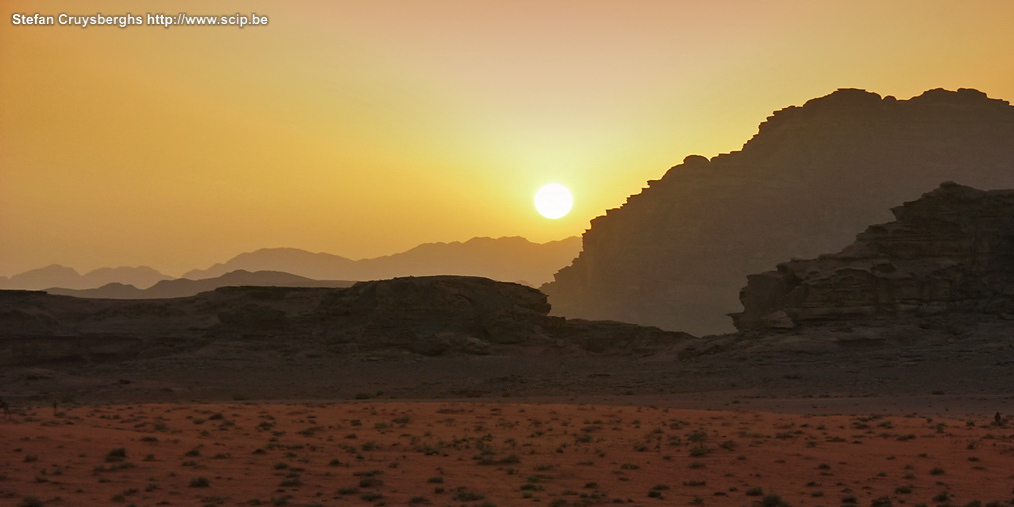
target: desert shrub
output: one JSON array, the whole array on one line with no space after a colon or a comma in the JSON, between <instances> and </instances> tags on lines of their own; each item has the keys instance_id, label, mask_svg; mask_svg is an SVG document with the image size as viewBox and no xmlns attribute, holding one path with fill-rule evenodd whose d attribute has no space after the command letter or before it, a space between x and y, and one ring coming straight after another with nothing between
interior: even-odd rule
<instances>
[{"instance_id":1,"label":"desert shrub","mask_svg":"<svg viewBox=\"0 0 1014 507\"><path fill-rule=\"evenodd\" d=\"M485 497L483 494L476 492L469 491L464 489L459 489L455 494L452 499L456 501L465 501L463 502L483 500Z\"/></svg>"},{"instance_id":2,"label":"desert shrub","mask_svg":"<svg viewBox=\"0 0 1014 507\"><path fill-rule=\"evenodd\" d=\"M106 462L114 462L123 461L127 456L125 448L115 448L108 452L105 458Z\"/></svg>"},{"instance_id":3,"label":"desert shrub","mask_svg":"<svg viewBox=\"0 0 1014 507\"><path fill-rule=\"evenodd\" d=\"M383 481L375 477L365 477L359 481L359 486L364 488L369 487L378 487L383 484Z\"/></svg>"},{"instance_id":4,"label":"desert shrub","mask_svg":"<svg viewBox=\"0 0 1014 507\"><path fill-rule=\"evenodd\" d=\"M695 430L685 434L688 441L699 443L705 441L707 438L707 433L702 430Z\"/></svg>"},{"instance_id":5,"label":"desert shrub","mask_svg":"<svg viewBox=\"0 0 1014 507\"><path fill-rule=\"evenodd\" d=\"M705 456L710 453L710 449L705 446L698 446L691 448L690 453L689 453L691 457L701 457Z\"/></svg>"},{"instance_id":6,"label":"desert shrub","mask_svg":"<svg viewBox=\"0 0 1014 507\"><path fill-rule=\"evenodd\" d=\"M207 478L203 477L198 477L191 480L188 487L199 488L210 487L210 482Z\"/></svg>"},{"instance_id":7,"label":"desert shrub","mask_svg":"<svg viewBox=\"0 0 1014 507\"><path fill-rule=\"evenodd\" d=\"M769 494L762 499L760 505L763 507L789 507L791 506L777 495Z\"/></svg>"}]
</instances>

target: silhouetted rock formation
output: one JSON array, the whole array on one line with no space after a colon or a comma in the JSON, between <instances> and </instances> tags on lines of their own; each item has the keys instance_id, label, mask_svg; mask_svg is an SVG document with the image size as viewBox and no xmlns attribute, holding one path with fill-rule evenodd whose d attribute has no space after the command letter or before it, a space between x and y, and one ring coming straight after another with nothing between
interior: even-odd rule
<instances>
[{"instance_id":1,"label":"silhouetted rock formation","mask_svg":"<svg viewBox=\"0 0 1014 507\"><path fill-rule=\"evenodd\" d=\"M504 281L540 285L552 279L553 273L576 257L580 249L580 239L575 237L539 244L520 237L473 238L465 242L427 243L401 253L369 259L354 260L326 253L314 253L292 248L272 248L241 254L223 264L217 264L205 270L193 270L185 274L185 278L198 279L216 277L233 270L261 271L265 270L287 272L317 280L374 280L405 276L449 275L478 276Z\"/></svg>"},{"instance_id":2,"label":"silhouetted rock formation","mask_svg":"<svg viewBox=\"0 0 1014 507\"><path fill-rule=\"evenodd\" d=\"M147 289L139 289L134 286L116 283L108 284L98 288L78 290L59 288L45 289L50 294L63 295L86 298L111 299L149 299L185 297L227 286L267 286L290 287L349 287L355 283L350 281L322 280L315 280L287 273L274 271L262 271L252 272L237 270L218 277L198 280L184 278L160 281Z\"/></svg>"},{"instance_id":3,"label":"silhouetted rock formation","mask_svg":"<svg viewBox=\"0 0 1014 507\"><path fill-rule=\"evenodd\" d=\"M1014 312L1014 190L983 191L946 182L935 190L892 210L897 221L872 226L857 236L856 242L835 254L823 255L811 260L795 260L777 265L778 270L749 276L747 285L739 294L745 311L731 315L739 331L783 329L830 322L861 321L932 315L951 311L980 312L998 315Z\"/></svg>"},{"instance_id":4,"label":"silhouetted rock formation","mask_svg":"<svg viewBox=\"0 0 1014 507\"><path fill-rule=\"evenodd\" d=\"M549 295L555 314L574 317L622 320L699 334L732 331L726 314L738 309L736 295L744 277L788 258L815 256L847 244L855 233L867 225L888 220L886 210L893 204L914 198L943 181L958 180L982 188L1014 188L1014 109L1008 102L990 99L976 90L932 90L907 101L848 88L775 113L760 125L759 132L739 151L709 159L692 155L619 207L593 220L583 239L583 251L573 263L556 274L555 281L541 288Z\"/></svg>"},{"instance_id":5,"label":"silhouetted rock formation","mask_svg":"<svg viewBox=\"0 0 1014 507\"><path fill-rule=\"evenodd\" d=\"M508 347L540 346L554 348L580 348L596 352L624 352L646 346L671 345L690 337L686 334L617 323L573 322L548 315L550 308L543 293L526 286L474 277L436 276L363 282L347 288L229 287L185 298L137 300L85 299L28 291L0 291L0 364L28 364L64 360L121 360L171 355L198 350L216 343L229 343L254 350L292 353L297 350L339 353L392 349L428 355L451 353L486 354Z\"/></svg>"}]
</instances>

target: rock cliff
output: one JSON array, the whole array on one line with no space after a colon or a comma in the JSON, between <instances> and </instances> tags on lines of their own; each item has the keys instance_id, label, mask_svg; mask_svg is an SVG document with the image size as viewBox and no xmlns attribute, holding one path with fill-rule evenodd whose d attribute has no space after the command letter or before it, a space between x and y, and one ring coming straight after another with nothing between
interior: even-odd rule
<instances>
[{"instance_id":1,"label":"rock cliff","mask_svg":"<svg viewBox=\"0 0 1014 507\"><path fill-rule=\"evenodd\" d=\"M923 316L955 311L1001 315L1014 313L1014 190L983 191L949 182L918 199L893 209L896 221L870 227L856 237L856 241L836 254L822 255L812 260L794 260L777 265L777 270L748 276L748 285L739 293L745 311L731 315L739 331L761 331L793 328L832 322L865 321L912 316Z\"/></svg>"},{"instance_id":2,"label":"rock cliff","mask_svg":"<svg viewBox=\"0 0 1014 507\"><path fill-rule=\"evenodd\" d=\"M1014 106L974 90L932 90L905 101L860 90L845 89L772 114L740 151L713 157L689 156L620 207L594 219L583 237L583 251L573 263L556 274L554 281L542 287L558 316L620 320L701 334L732 331L726 315L739 307L736 296L744 277L789 258L809 258L841 247L866 225L890 220L885 210L897 203L912 199L943 181L956 180L981 188L1014 188Z\"/></svg>"},{"instance_id":3,"label":"rock cliff","mask_svg":"<svg viewBox=\"0 0 1014 507\"><path fill-rule=\"evenodd\" d=\"M625 353L646 346L672 345L691 337L687 334L612 322L571 321L548 315L550 307L544 294L527 286L475 277L433 276L362 282L346 288L227 287L185 298L137 300L86 299L28 291L0 291L0 365L27 365L58 361L121 361L227 348L238 353L285 354L343 354L381 350L400 350L422 355L507 353L531 346L561 350Z\"/></svg>"}]
</instances>

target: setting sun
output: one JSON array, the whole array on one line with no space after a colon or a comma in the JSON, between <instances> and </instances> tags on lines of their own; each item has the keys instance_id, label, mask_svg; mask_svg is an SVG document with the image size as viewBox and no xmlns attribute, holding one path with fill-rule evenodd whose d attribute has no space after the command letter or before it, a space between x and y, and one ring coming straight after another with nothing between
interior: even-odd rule
<instances>
[{"instance_id":1,"label":"setting sun","mask_svg":"<svg viewBox=\"0 0 1014 507\"><path fill-rule=\"evenodd\" d=\"M537 211L543 216L550 219L558 219L568 214L572 207L573 203L573 197L569 190L561 184L553 183L542 186L537 192L534 198L534 204Z\"/></svg>"}]
</instances>

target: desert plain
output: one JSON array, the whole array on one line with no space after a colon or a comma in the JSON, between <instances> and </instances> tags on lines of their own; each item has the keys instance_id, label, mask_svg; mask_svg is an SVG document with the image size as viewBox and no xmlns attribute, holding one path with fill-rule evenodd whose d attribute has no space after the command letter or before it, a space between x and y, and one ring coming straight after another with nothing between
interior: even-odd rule
<instances>
[{"instance_id":1,"label":"desert plain","mask_svg":"<svg viewBox=\"0 0 1014 507\"><path fill-rule=\"evenodd\" d=\"M6 369L3 381L14 393L11 416L0 423L0 505L553 505L880 505L1007 505L1014 496L1014 424L1007 378L975 374L1005 354L986 354L972 342L948 350L963 363L910 356L924 376L898 374L902 366L876 358L897 355L897 350L849 350L837 356L843 367L789 351L778 359L736 351L678 360L662 352L638 358L528 350L528 356L456 356L433 358L362 353L343 357L301 358L296 366L268 357L193 354L185 359L186 370L174 366L180 357L86 366ZM960 384L950 374L966 371Z\"/></svg>"}]
</instances>

